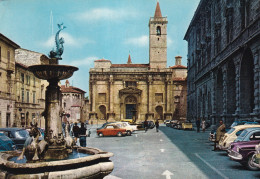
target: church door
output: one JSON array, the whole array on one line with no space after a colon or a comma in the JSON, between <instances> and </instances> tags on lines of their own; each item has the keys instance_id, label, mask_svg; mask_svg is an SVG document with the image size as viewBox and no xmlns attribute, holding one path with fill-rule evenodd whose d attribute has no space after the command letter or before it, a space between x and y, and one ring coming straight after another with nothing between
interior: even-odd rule
<instances>
[{"instance_id":1,"label":"church door","mask_svg":"<svg viewBox=\"0 0 260 179\"><path fill-rule=\"evenodd\" d=\"M126 104L126 119L132 119L133 115L133 111L136 109L136 105L134 104Z\"/></svg>"}]
</instances>

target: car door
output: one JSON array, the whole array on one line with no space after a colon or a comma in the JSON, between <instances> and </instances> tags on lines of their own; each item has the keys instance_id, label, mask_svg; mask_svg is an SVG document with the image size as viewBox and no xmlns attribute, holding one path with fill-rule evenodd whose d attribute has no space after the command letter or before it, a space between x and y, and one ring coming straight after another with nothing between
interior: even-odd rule
<instances>
[{"instance_id":1,"label":"car door","mask_svg":"<svg viewBox=\"0 0 260 179\"><path fill-rule=\"evenodd\" d=\"M113 135L114 135L114 126L110 125L108 125L107 127L106 125L106 128L105 132L106 130L106 135L110 136Z\"/></svg>"}]
</instances>

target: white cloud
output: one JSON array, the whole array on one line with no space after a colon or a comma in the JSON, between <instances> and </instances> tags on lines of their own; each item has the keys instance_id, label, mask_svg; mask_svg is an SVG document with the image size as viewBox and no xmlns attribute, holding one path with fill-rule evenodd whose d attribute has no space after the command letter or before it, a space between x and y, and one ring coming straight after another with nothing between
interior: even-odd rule
<instances>
[{"instance_id":1,"label":"white cloud","mask_svg":"<svg viewBox=\"0 0 260 179\"><path fill-rule=\"evenodd\" d=\"M90 57L83 58L85 59L71 61L70 65L75 66L81 67L84 66L88 66L92 65L94 61L100 59L98 57L94 56Z\"/></svg>"},{"instance_id":2,"label":"white cloud","mask_svg":"<svg viewBox=\"0 0 260 179\"><path fill-rule=\"evenodd\" d=\"M135 12L131 10L131 11L128 9L118 9L100 8L96 8L89 11L87 11L80 13L75 14L72 16L78 20L88 21L105 20L109 20L113 21L126 18L132 17L136 16Z\"/></svg>"},{"instance_id":3,"label":"white cloud","mask_svg":"<svg viewBox=\"0 0 260 179\"><path fill-rule=\"evenodd\" d=\"M75 47L79 47L87 43L94 43L94 42L85 38L84 40L84 38L80 38L80 39L75 38L69 34L67 33L61 32L59 38L63 37L65 42L64 45L65 46ZM54 48L56 47L55 42L55 35L52 35L48 40L42 43L42 46L50 48Z\"/></svg>"},{"instance_id":4,"label":"white cloud","mask_svg":"<svg viewBox=\"0 0 260 179\"><path fill-rule=\"evenodd\" d=\"M146 35L144 35L144 36L132 38L126 39L125 43L127 44L136 45L134 46L144 47L148 45L149 43L149 37Z\"/></svg>"}]
</instances>

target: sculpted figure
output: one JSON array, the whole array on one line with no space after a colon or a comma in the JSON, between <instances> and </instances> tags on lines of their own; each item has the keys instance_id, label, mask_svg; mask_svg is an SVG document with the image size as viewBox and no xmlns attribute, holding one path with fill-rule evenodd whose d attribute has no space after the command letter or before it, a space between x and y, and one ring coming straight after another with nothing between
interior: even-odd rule
<instances>
[{"instance_id":1,"label":"sculpted figure","mask_svg":"<svg viewBox=\"0 0 260 179\"><path fill-rule=\"evenodd\" d=\"M52 50L49 55L50 58L56 58L61 59L61 55L63 54L64 48L63 46L64 40L63 38L59 38L59 35L60 31L66 28L66 26L63 26L63 23L59 24L58 23L58 27L59 29L57 33L56 32L55 40L56 46L56 50Z\"/></svg>"}]
</instances>

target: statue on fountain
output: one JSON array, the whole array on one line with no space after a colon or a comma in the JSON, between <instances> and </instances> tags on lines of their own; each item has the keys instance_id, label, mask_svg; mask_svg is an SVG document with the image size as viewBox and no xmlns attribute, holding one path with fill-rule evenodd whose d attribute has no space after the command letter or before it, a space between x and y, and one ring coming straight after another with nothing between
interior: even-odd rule
<instances>
[{"instance_id":1,"label":"statue on fountain","mask_svg":"<svg viewBox=\"0 0 260 179\"><path fill-rule=\"evenodd\" d=\"M59 28L58 32L56 33L55 40L56 46L56 50L52 49L54 50L50 51L49 57L52 58L61 59L61 55L63 54L64 48L63 46L64 40L62 37L60 39L59 36L60 31L66 28L66 26L63 26L63 23L60 24L58 24L58 28Z\"/></svg>"}]
</instances>

